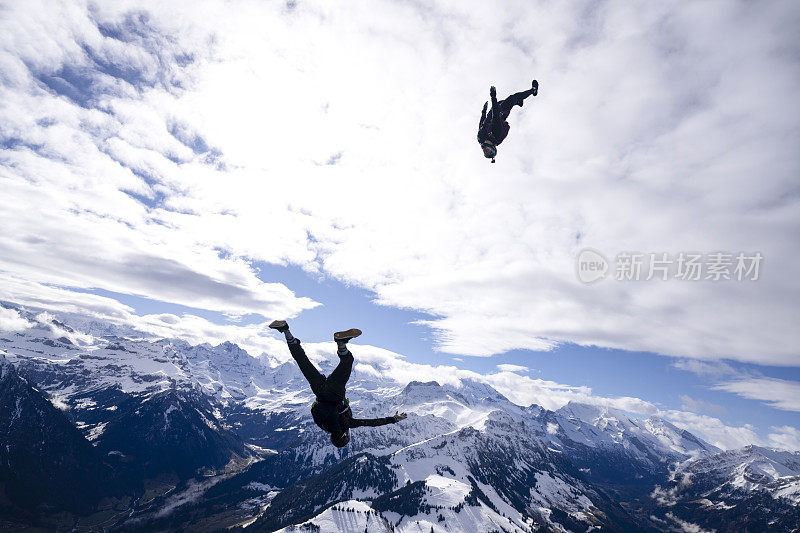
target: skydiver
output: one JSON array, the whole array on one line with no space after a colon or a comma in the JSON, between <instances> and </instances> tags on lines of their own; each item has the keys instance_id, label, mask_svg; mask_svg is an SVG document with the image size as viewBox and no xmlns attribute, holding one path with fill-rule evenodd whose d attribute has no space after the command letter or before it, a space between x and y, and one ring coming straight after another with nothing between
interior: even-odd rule
<instances>
[{"instance_id":1,"label":"skydiver","mask_svg":"<svg viewBox=\"0 0 800 533\"><path fill-rule=\"evenodd\" d=\"M312 416L316 424L330 435L331 442L337 447L344 447L350 440L350 428L365 426L380 426L399 422L407 417L406 413L396 413L392 416L372 419L357 419L353 417L345 391L346 384L350 376L354 359L347 346L347 342L363 333L357 328L334 333L334 339L338 346L337 353L341 361L328 377L322 375L308 358L300 344L300 340L293 336L286 321L282 320L275 320L268 326L284 334L292 356L297 363L316 397L311 409Z\"/></svg>"},{"instance_id":2,"label":"skydiver","mask_svg":"<svg viewBox=\"0 0 800 533\"><path fill-rule=\"evenodd\" d=\"M508 134L510 126L506 120L515 104L522 107L525 99L531 95L536 96L538 92L538 82L533 80L531 89L510 95L499 103L496 98L496 89L493 85L490 89L491 107L487 114L488 101L484 104L477 137L486 158L490 158L494 164L497 153L497 145L501 144Z\"/></svg>"}]
</instances>

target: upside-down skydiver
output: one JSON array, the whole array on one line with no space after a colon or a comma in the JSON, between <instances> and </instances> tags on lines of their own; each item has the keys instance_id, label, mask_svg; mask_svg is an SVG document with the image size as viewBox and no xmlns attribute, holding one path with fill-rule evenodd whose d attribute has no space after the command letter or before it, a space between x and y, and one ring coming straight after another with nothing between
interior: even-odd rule
<instances>
[{"instance_id":1,"label":"upside-down skydiver","mask_svg":"<svg viewBox=\"0 0 800 533\"><path fill-rule=\"evenodd\" d=\"M372 419L357 419L353 417L345 391L346 384L351 374L354 358L347 346L348 341L360 335L361 331L357 329L352 329L335 333L334 339L338 346L337 353L341 361L329 376L322 375L305 354L299 340L292 335L285 320L275 320L268 326L284 334L292 356L297 363L316 397L311 409L313 420L319 427L330 434L331 442L338 447L344 447L350 440L350 428L365 426L379 426L399 422L407 417L406 413L396 413L392 416Z\"/></svg>"},{"instance_id":2,"label":"upside-down skydiver","mask_svg":"<svg viewBox=\"0 0 800 533\"><path fill-rule=\"evenodd\" d=\"M531 89L511 95L498 103L496 96L496 90L493 85L490 89L491 107L487 114L488 102L484 104L477 137L486 158L491 158L493 164L497 153L497 146L502 143L508 134L510 129L507 119L512 108L516 105L522 107L525 99L529 96L538 94L538 82L533 80Z\"/></svg>"}]
</instances>

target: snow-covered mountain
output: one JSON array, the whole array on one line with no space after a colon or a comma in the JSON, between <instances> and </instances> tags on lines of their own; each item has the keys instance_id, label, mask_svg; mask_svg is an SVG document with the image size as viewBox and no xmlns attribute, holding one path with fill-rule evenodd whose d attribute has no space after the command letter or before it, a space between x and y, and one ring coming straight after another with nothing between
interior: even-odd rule
<instances>
[{"instance_id":1,"label":"snow-covered mountain","mask_svg":"<svg viewBox=\"0 0 800 533\"><path fill-rule=\"evenodd\" d=\"M706 484L719 483L712 492L706 495L719 498L734 497L738 493L764 492L774 498L786 498L800 505L800 452L781 451L755 446L748 446L741 449L723 452L681 465L671 477L678 481L677 486L684 490L701 478ZM722 505L721 500L715 503Z\"/></svg>"},{"instance_id":2,"label":"snow-covered mountain","mask_svg":"<svg viewBox=\"0 0 800 533\"><path fill-rule=\"evenodd\" d=\"M24 314L34 326L24 332L0 332L3 373L34 389L52 417L73 430L80 446L113 472L112 504L97 502L94 514L79 519L71 514L69 525L101 520L106 528L150 530L176 528L203 531L246 526L248 531L272 531L299 524L312 531L560 531L668 529L680 522L720 526L740 503L767 502L772 515L783 517L769 525L787 525L798 510L798 457L792 454L755 448L724 452L660 418L640 419L609 408L571 403L556 411L516 405L484 382L465 380L458 386L416 381L405 384L355 367L347 392L358 417L382 416L400 409L410 414L401 424L354 430L350 446L339 450L312 423L309 410L313 397L295 364L264 355L253 357L232 343L192 346L184 341L148 338L131 330L76 317ZM52 520L57 511L23 509L23 503L14 503L31 522ZM27 388L16 386L0 391L11 410ZM25 434L9 426L4 439L23 439ZM713 511L714 521L701 521L703 509ZM0 484L11 479L6 469ZM748 514L756 525L761 519Z\"/></svg>"},{"instance_id":3,"label":"snow-covered mountain","mask_svg":"<svg viewBox=\"0 0 800 533\"><path fill-rule=\"evenodd\" d=\"M800 452L789 452L754 446L721 452L677 465L667 483L654 489L653 496L665 507L680 509L682 515L690 518L692 522L709 529L724 529L726 523L733 520L747 524L750 530L769 531L797 530L800 525Z\"/></svg>"}]
</instances>

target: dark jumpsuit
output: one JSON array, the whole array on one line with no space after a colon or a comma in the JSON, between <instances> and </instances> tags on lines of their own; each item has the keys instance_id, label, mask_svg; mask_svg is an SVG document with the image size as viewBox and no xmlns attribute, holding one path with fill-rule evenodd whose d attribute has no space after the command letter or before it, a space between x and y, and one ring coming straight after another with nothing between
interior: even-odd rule
<instances>
[{"instance_id":1,"label":"dark jumpsuit","mask_svg":"<svg viewBox=\"0 0 800 533\"><path fill-rule=\"evenodd\" d=\"M507 136L511 127L506 120L508 117L512 108L516 105L523 106L524 99L533 94L533 88L529 90L513 94L498 103L495 96L491 97L492 106L487 115L487 109L488 103L484 105L481 118L479 123L478 138L479 144L489 140L495 145L499 145Z\"/></svg>"},{"instance_id":2,"label":"dark jumpsuit","mask_svg":"<svg viewBox=\"0 0 800 533\"><path fill-rule=\"evenodd\" d=\"M299 339L288 342L290 352L310 386L317 400L312 407L312 415L316 424L325 431L334 435L339 435L345 432L350 428L365 426L380 426L396 422L393 417L387 417L371 419L357 419L352 417L352 412L345 396L345 388L351 374L354 359L352 353L348 350L346 354L340 356L340 362L331 374L327 377L321 374L308 358L301 345Z\"/></svg>"}]
</instances>

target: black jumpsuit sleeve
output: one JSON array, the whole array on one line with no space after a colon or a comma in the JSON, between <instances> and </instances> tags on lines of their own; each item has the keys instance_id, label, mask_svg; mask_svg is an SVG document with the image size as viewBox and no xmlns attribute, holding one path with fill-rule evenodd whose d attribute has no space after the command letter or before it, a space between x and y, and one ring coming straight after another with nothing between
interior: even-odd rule
<instances>
[{"instance_id":1,"label":"black jumpsuit sleeve","mask_svg":"<svg viewBox=\"0 0 800 533\"><path fill-rule=\"evenodd\" d=\"M394 417L383 417L381 418L368 419L364 419L348 418L348 424L350 428L355 428L364 426L375 427L390 424L398 422Z\"/></svg>"},{"instance_id":2,"label":"black jumpsuit sleeve","mask_svg":"<svg viewBox=\"0 0 800 533\"><path fill-rule=\"evenodd\" d=\"M501 108L495 96L497 95L491 94L491 129L496 137L498 132L502 130L502 125L504 118Z\"/></svg>"},{"instance_id":3,"label":"black jumpsuit sleeve","mask_svg":"<svg viewBox=\"0 0 800 533\"><path fill-rule=\"evenodd\" d=\"M486 139L487 135L486 128L486 118L487 112L488 102L485 102L479 124L478 133L477 137L479 143L483 143Z\"/></svg>"}]
</instances>

